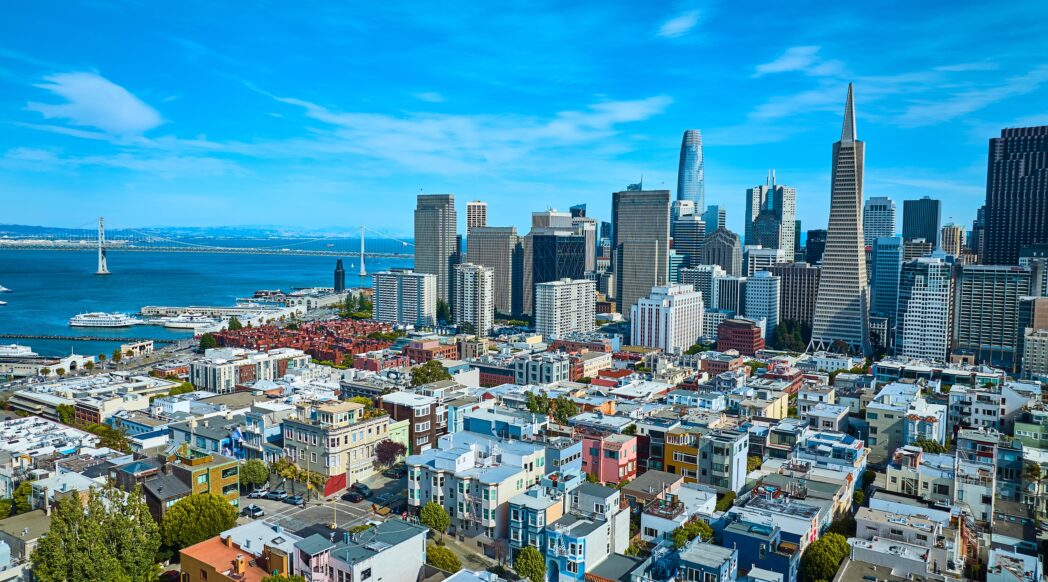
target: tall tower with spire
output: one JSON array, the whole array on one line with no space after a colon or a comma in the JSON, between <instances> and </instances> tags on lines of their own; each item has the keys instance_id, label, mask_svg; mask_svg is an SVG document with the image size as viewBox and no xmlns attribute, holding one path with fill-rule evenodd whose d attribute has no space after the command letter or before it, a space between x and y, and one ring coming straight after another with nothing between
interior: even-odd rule
<instances>
[{"instance_id":1,"label":"tall tower with spire","mask_svg":"<svg viewBox=\"0 0 1048 582\"><path fill-rule=\"evenodd\" d=\"M843 351L864 356L871 354L869 332L869 303L862 220L864 149L865 144L857 139L852 86L849 83L841 139L833 145L830 211L823 265L816 299L810 351L824 350Z\"/></svg>"}]
</instances>

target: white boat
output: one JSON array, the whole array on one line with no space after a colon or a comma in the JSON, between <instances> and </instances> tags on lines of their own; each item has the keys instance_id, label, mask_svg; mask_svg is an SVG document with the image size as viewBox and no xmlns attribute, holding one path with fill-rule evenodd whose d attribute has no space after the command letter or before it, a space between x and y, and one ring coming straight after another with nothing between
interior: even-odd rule
<instances>
[{"instance_id":1,"label":"white boat","mask_svg":"<svg viewBox=\"0 0 1048 582\"><path fill-rule=\"evenodd\" d=\"M30 348L30 347L17 344L9 344L7 345L0 345L0 357L31 357L39 355Z\"/></svg>"},{"instance_id":2,"label":"white boat","mask_svg":"<svg viewBox=\"0 0 1048 582\"><path fill-rule=\"evenodd\" d=\"M113 328L126 327L141 324L142 321L131 317L126 314L120 313L91 312L77 315L69 320L69 325L75 327L92 327Z\"/></svg>"},{"instance_id":3,"label":"white boat","mask_svg":"<svg viewBox=\"0 0 1048 582\"><path fill-rule=\"evenodd\" d=\"M158 321L166 328L181 329L196 329L202 327L207 327L217 325L220 320L208 317L201 314L191 313L187 313L178 316L162 318Z\"/></svg>"},{"instance_id":4,"label":"white boat","mask_svg":"<svg viewBox=\"0 0 1048 582\"><path fill-rule=\"evenodd\" d=\"M2 301L0 301L0 306L6 305L7 303L8 302Z\"/></svg>"},{"instance_id":5,"label":"white boat","mask_svg":"<svg viewBox=\"0 0 1048 582\"><path fill-rule=\"evenodd\" d=\"M12 290L1 285L0 286L0 292L12 292Z\"/></svg>"}]
</instances>

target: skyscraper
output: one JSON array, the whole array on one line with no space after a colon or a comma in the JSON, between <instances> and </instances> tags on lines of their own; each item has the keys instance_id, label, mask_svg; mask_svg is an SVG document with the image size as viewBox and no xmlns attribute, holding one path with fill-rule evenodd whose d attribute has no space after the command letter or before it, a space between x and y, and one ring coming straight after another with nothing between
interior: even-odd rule
<instances>
[{"instance_id":1,"label":"skyscraper","mask_svg":"<svg viewBox=\"0 0 1048 582\"><path fill-rule=\"evenodd\" d=\"M868 293L864 241L861 219L863 189L864 142L857 140L852 84L849 84L841 139L833 145L830 211L827 240L816 303L810 350L842 350L866 356L871 353L869 326Z\"/></svg>"},{"instance_id":2,"label":"skyscraper","mask_svg":"<svg viewBox=\"0 0 1048 582\"><path fill-rule=\"evenodd\" d=\"M683 135L679 161L677 195L677 200L689 200L694 202L696 210L705 208L704 181L704 164L701 133L699 130L686 130Z\"/></svg>"},{"instance_id":3,"label":"skyscraper","mask_svg":"<svg viewBox=\"0 0 1048 582\"><path fill-rule=\"evenodd\" d=\"M746 317L756 320L765 319L765 334L768 341L772 340L776 328L780 321L781 279L768 271L760 271L747 278L744 288L744 313Z\"/></svg>"},{"instance_id":4,"label":"skyscraper","mask_svg":"<svg viewBox=\"0 0 1048 582\"><path fill-rule=\"evenodd\" d=\"M671 285L656 287L650 290L650 296L641 298L631 309L631 344L657 348L669 353L679 353L695 344L702 334L704 307L703 296L689 285Z\"/></svg>"},{"instance_id":5,"label":"skyscraper","mask_svg":"<svg viewBox=\"0 0 1048 582\"><path fill-rule=\"evenodd\" d=\"M414 239L415 247L414 270L419 273L432 274L437 277L437 298L450 303L453 282L451 270L459 254L457 235L457 216L454 204L454 197L450 194L418 195L414 218Z\"/></svg>"},{"instance_id":6,"label":"skyscraper","mask_svg":"<svg viewBox=\"0 0 1048 582\"><path fill-rule=\"evenodd\" d=\"M482 201L469 201L466 208L467 214L467 225L467 237L474 228L487 226L487 203Z\"/></svg>"},{"instance_id":7,"label":"skyscraper","mask_svg":"<svg viewBox=\"0 0 1048 582\"><path fill-rule=\"evenodd\" d=\"M585 203L569 206L569 212L572 218L581 218L586 217L587 206Z\"/></svg>"},{"instance_id":8,"label":"skyscraper","mask_svg":"<svg viewBox=\"0 0 1048 582\"><path fill-rule=\"evenodd\" d=\"M903 242L901 237L879 237L872 242L872 247L870 293L871 297L870 312L872 316L887 318L889 328L896 324L897 311L899 302L899 281L900 273L904 259Z\"/></svg>"},{"instance_id":9,"label":"skyscraper","mask_svg":"<svg viewBox=\"0 0 1048 582\"><path fill-rule=\"evenodd\" d=\"M343 265L342 259L337 259L336 266L334 273L334 292L339 293L345 291L345 271Z\"/></svg>"},{"instance_id":10,"label":"skyscraper","mask_svg":"<svg viewBox=\"0 0 1048 582\"><path fill-rule=\"evenodd\" d=\"M680 254L684 256L684 266L693 267L703 262L701 254L706 232L705 223L699 216L693 214L680 216L671 222L671 234L673 241L673 248Z\"/></svg>"},{"instance_id":11,"label":"skyscraper","mask_svg":"<svg viewBox=\"0 0 1048 582\"><path fill-rule=\"evenodd\" d=\"M702 214L703 221L705 222L707 233L711 233L721 228L726 228L726 211L718 205L709 205ZM696 208L696 212L700 211Z\"/></svg>"},{"instance_id":12,"label":"skyscraper","mask_svg":"<svg viewBox=\"0 0 1048 582\"><path fill-rule=\"evenodd\" d=\"M970 250L978 256L981 262L985 252L984 246L985 240L986 214L986 207L984 203L977 211L976 217L973 221L969 246Z\"/></svg>"},{"instance_id":13,"label":"skyscraper","mask_svg":"<svg viewBox=\"0 0 1048 582\"><path fill-rule=\"evenodd\" d=\"M896 205L892 199L885 197L872 197L865 202L863 214L863 225L865 244L869 247L878 238L895 236L896 214Z\"/></svg>"},{"instance_id":14,"label":"skyscraper","mask_svg":"<svg viewBox=\"0 0 1048 582\"><path fill-rule=\"evenodd\" d=\"M598 246L597 233L598 223L595 219L582 216L572 216L572 223L575 234L585 239L585 251L584 268L585 272L591 272L596 271L596 260L598 252Z\"/></svg>"},{"instance_id":15,"label":"skyscraper","mask_svg":"<svg viewBox=\"0 0 1048 582\"><path fill-rule=\"evenodd\" d=\"M1020 297L1029 295L1030 285L1030 269L1016 266L966 265L961 267L955 288L953 339L953 355L968 358L975 363L986 364L1013 372L1018 362Z\"/></svg>"},{"instance_id":16,"label":"skyscraper","mask_svg":"<svg viewBox=\"0 0 1048 582\"><path fill-rule=\"evenodd\" d=\"M744 258L745 266L743 272L746 276L750 276L759 271L768 270L775 264L789 262L786 257L790 257L785 250L777 248L765 248L758 246L746 246L744 250Z\"/></svg>"},{"instance_id":17,"label":"skyscraper","mask_svg":"<svg viewBox=\"0 0 1048 582\"><path fill-rule=\"evenodd\" d=\"M532 281L533 285L567 278L572 280L585 279L586 237L573 235L568 232L557 232L546 234L534 234L532 238Z\"/></svg>"},{"instance_id":18,"label":"skyscraper","mask_svg":"<svg viewBox=\"0 0 1048 582\"><path fill-rule=\"evenodd\" d=\"M719 265L696 265L698 266L687 268L682 268L680 274L680 282L683 284L692 285L695 290L702 293L705 306L709 309L715 307L717 303L714 281L715 277L723 277L728 275Z\"/></svg>"},{"instance_id":19,"label":"skyscraper","mask_svg":"<svg viewBox=\"0 0 1048 582\"><path fill-rule=\"evenodd\" d=\"M960 257L965 246L965 238L966 232L964 228L955 224L951 223L942 227L941 232L941 249L948 254L955 256Z\"/></svg>"},{"instance_id":20,"label":"skyscraper","mask_svg":"<svg viewBox=\"0 0 1048 582\"><path fill-rule=\"evenodd\" d=\"M720 228L707 236L702 249L702 263L709 265L719 265L730 275L738 275L742 273L742 258L743 250L741 242L737 234L725 228Z\"/></svg>"},{"instance_id":21,"label":"skyscraper","mask_svg":"<svg viewBox=\"0 0 1048 582\"><path fill-rule=\"evenodd\" d=\"M535 288L535 328L547 343L571 333L583 333L593 331L595 314L595 282L590 280L582 280L560 279L562 280L538 283Z\"/></svg>"},{"instance_id":22,"label":"skyscraper","mask_svg":"<svg viewBox=\"0 0 1048 582\"><path fill-rule=\"evenodd\" d=\"M931 243L933 248L938 247L941 212L941 201L925 196L920 199L904 201L902 234L905 240L922 238Z\"/></svg>"},{"instance_id":23,"label":"skyscraper","mask_svg":"<svg viewBox=\"0 0 1048 582\"><path fill-rule=\"evenodd\" d=\"M493 287L493 272L490 268L469 263L455 265L454 273L455 277L454 291L455 295L453 303L454 322L459 325L466 324L473 327L473 332L484 336L490 330L494 322Z\"/></svg>"},{"instance_id":24,"label":"skyscraper","mask_svg":"<svg viewBox=\"0 0 1048 582\"><path fill-rule=\"evenodd\" d=\"M508 315L521 313L523 275L522 270L523 252L521 243L515 227L475 227L467 238L466 262L488 267L493 270L493 295L494 307L497 313Z\"/></svg>"},{"instance_id":25,"label":"skyscraper","mask_svg":"<svg viewBox=\"0 0 1048 582\"><path fill-rule=\"evenodd\" d=\"M822 262L826 244L827 231L823 229L807 230L805 249L806 262L814 265Z\"/></svg>"},{"instance_id":26,"label":"skyscraper","mask_svg":"<svg viewBox=\"0 0 1048 582\"><path fill-rule=\"evenodd\" d=\"M946 261L942 255L915 259L904 264L901 270L898 298L898 322L895 338L895 350L898 355L913 358L927 359L946 363L950 338L952 303L952 261Z\"/></svg>"},{"instance_id":27,"label":"skyscraper","mask_svg":"<svg viewBox=\"0 0 1048 582\"><path fill-rule=\"evenodd\" d=\"M373 311L376 320L393 324L430 326L436 324L436 275L417 273L408 270L392 270L372 274L374 304Z\"/></svg>"},{"instance_id":28,"label":"skyscraper","mask_svg":"<svg viewBox=\"0 0 1048 582\"><path fill-rule=\"evenodd\" d=\"M646 296L652 288L667 284L669 271L669 225L670 203L668 190L645 191L639 190L614 192L612 208L613 236L612 244L614 272L616 285L616 297L620 311L625 317L639 298Z\"/></svg>"},{"instance_id":29,"label":"skyscraper","mask_svg":"<svg viewBox=\"0 0 1048 582\"><path fill-rule=\"evenodd\" d=\"M989 151L986 206L985 264L1017 264L1020 248L1048 242L1048 126L1006 129L1001 131L1001 136L990 140Z\"/></svg>"},{"instance_id":30,"label":"skyscraper","mask_svg":"<svg viewBox=\"0 0 1048 582\"><path fill-rule=\"evenodd\" d=\"M821 268L803 262L798 263L774 265L771 269L772 274L780 278L780 308L779 313L780 321L790 320L811 325L813 320L814 306L821 272Z\"/></svg>"},{"instance_id":31,"label":"skyscraper","mask_svg":"<svg viewBox=\"0 0 1048 582\"><path fill-rule=\"evenodd\" d=\"M779 248L787 251L791 261L793 257L793 249L797 235L795 218L796 212L796 188L776 184L775 170L770 170L766 184L747 189L746 196L747 210L745 236L745 245L760 245L766 248Z\"/></svg>"}]
</instances>

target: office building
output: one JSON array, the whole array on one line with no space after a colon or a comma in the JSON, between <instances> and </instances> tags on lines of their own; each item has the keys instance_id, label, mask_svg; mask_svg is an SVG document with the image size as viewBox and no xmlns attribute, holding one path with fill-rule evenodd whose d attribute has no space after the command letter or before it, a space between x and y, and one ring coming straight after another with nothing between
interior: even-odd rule
<instances>
[{"instance_id":1,"label":"office building","mask_svg":"<svg viewBox=\"0 0 1048 582\"><path fill-rule=\"evenodd\" d=\"M787 264L779 264L772 267L771 273L780 279L780 302L779 313L780 321L794 321L811 325L813 319L815 298L817 293L821 268L809 264L805 262Z\"/></svg>"},{"instance_id":2,"label":"office building","mask_svg":"<svg viewBox=\"0 0 1048 582\"><path fill-rule=\"evenodd\" d=\"M691 216L700 214L697 210L694 202L690 200L680 200L678 199L671 202L671 221L684 216Z\"/></svg>"},{"instance_id":3,"label":"office building","mask_svg":"<svg viewBox=\"0 0 1048 582\"><path fill-rule=\"evenodd\" d=\"M493 286L494 273L492 269L481 265L467 263L455 266L455 297L452 303L455 323L461 326L465 324L472 328L473 333L484 335L493 327L494 321Z\"/></svg>"},{"instance_id":4,"label":"office building","mask_svg":"<svg viewBox=\"0 0 1048 582\"><path fill-rule=\"evenodd\" d=\"M747 319L726 319L717 327L717 351L724 352L728 350L737 350L741 355L752 356L758 351L765 349L765 341L760 327L754 322Z\"/></svg>"},{"instance_id":5,"label":"office building","mask_svg":"<svg viewBox=\"0 0 1048 582\"><path fill-rule=\"evenodd\" d=\"M940 257L925 257L912 260L902 265L898 296L898 320L895 343L895 354L911 358L946 362L949 348L952 310L952 262Z\"/></svg>"},{"instance_id":6,"label":"office building","mask_svg":"<svg viewBox=\"0 0 1048 582\"><path fill-rule=\"evenodd\" d=\"M827 231L823 229L808 230L805 245L805 250L806 262L813 265L821 264L826 246Z\"/></svg>"},{"instance_id":7,"label":"office building","mask_svg":"<svg viewBox=\"0 0 1048 582\"><path fill-rule=\"evenodd\" d=\"M585 203L574 205L569 207L569 213L573 219L578 218L586 217L587 207Z\"/></svg>"},{"instance_id":8,"label":"office building","mask_svg":"<svg viewBox=\"0 0 1048 582\"><path fill-rule=\"evenodd\" d=\"M692 285L695 290L702 293L704 302L707 308L711 308L717 304L714 281L715 277L722 277L727 275L725 271L718 265L699 265L694 267L686 267L681 269L680 274L680 283L688 285Z\"/></svg>"},{"instance_id":9,"label":"office building","mask_svg":"<svg viewBox=\"0 0 1048 582\"><path fill-rule=\"evenodd\" d=\"M334 273L334 284L333 286L335 293L341 293L345 291L345 271L343 265L342 259L337 259L336 266Z\"/></svg>"},{"instance_id":10,"label":"office building","mask_svg":"<svg viewBox=\"0 0 1048 582\"><path fill-rule=\"evenodd\" d=\"M467 238L466 262L491 268L493 272L493 298L495 311L500 314L518 314L522 312L522 290L523 248L515 227L479 227L474 227Z\"/></svg>"},{"instance_id":11,"label":"office building","mask_svg":"<svg viewBox=\"0 0 1048 582\"><path fill-rule=\"evenodd\" d=\"M702 294L689 285L680 284L653 288L649 296L638 300L631 312L631 344L657 348L669 353L680 353L695 344L702 335L704 306Z\"/></svg>"},{"instance_id":12,"label":"office building","mask_svg":"<svg viewBox=\"0 0 1048 582\"><path fill-rule=\"evenodd\" d=\"M747 189L746 196L747 212L745 234L745 245L759 245L765 248L783 249L792 260L796 236L796 189L788 186L778 185L776 181L775 170L770 170L766 184Z\"/></svg>"},{"instance_id":13,"label":"office building","mask_svg":"<svg viewBox=\"0 0 1048 582\"><path fill-rule=\"evenodd\" d=\"M744 315L748 318L756 320L765 319L766 338L774 338L775 328L780 322L781 279L768 271L758 271L752 276L748 278L744 287L745 298L744 303Z\"/></svg>"},{"instance_id":14,"label":"office building","mask_svg":"<svg viewBox=\"0 0 1048 582\"><path fill-rule=\"evenodd\" d=\"M543 336L543 341L549 343L573 333L586 333L594 330L596 289L594 281L582 279L563 279L556 281L539 283L535 289L535 331Z\"/></svg>"},{"instance_id":15,"label":"office building","mask_svg":"<svg viewBox=\"0 0 1048 582\"><path fill-rule=\"evenodd\" d=\"M713 279L713 295L716 301L712 306L718 309L731 311L736 314L742 314L744 307L746 277L727 276L715 276Z\"/></svg>"},{"instance_id":16,"label":"office building","mask_svg":"<svg viewBox=\"0 0 1048 582\"><path fill-rule=\"evenodd\" d=\"M1048 329L1033 330L1028 328L1024 336L1023 347L1022 370L1026 376L1033 377L1048 378Z\"/></svg>"},{"instance_id":17,"label":"office building","mask_svg":"<svg viewBox=\"0 0 1048 582\"><path fill-rule=\"evenodd\" d=\"M1038 245L1031 245L1020 250L1018 265L1024 267L1031 269L1031 295L1048 297L1048 244L1042 244Z\"/></svg>"},{"instance_id":18,"label":"office building","mask_svg":"<svg viewBox=\"0 0 1048 582\"><path fill-rule=\"evenodd\" d=\"M872 242L870 293L871 298L870 309L871 316L887 318L889 328L896 324L896 313L899 302L899 277L903 262L903 239L899 237L879 237Z\"/></svg>"},{"instance_id":19,"label":"office building","mask_svg":"<svg viewBox=\"0 0 1048 582\"><path fill-rule=\"evenodd\" d=\"M615 296L622 314L628 315L639 298L646 296L652 288L664 285L668 282L669 266L669 190L649 191L633 190L613 193L612 218L614 223L612 246L616 291Z\"/></svg>"},{"instance_id":20,"label":"office building","mask_svg":"<svg viewBox=\"0 0 1048 582\"><path fill-rule=\"evenodd\" d=\"M680 153L679 162L677 192L677 200L682 200L692 201L697 209L705 208L704 181L704 164L701 132L697 130L686 130L683 135Z\"/></svg>"},{"instance_id":21,"label":"office building","mask_svg":"<svg viewBox=\"0 0 1048 582\"><path fill-rule=\"evenodd\" d=\"M594 219L583 216L580 217L572 215L572 222L575 235L584 238L584 272L589 273L597 271L598 241L597 234L598 222Z\"/></svg>"},{"instance_id":22,"label":"office building","mask_svg":"<svg viewBox=\"0 0 1048 582\"><path fill-rule=\"evenodd\" d=\"M985 264L1017 265L1020 249L1028 246L1048 243L1048 125L1044 126L1003 129L999 138L991 138L989 148L986 205Z\"/></svg>"},{"instance_id":23,"label":"office building","mask_svg":"<svg viewBox=\"0 0 1048 582\"><path fill-rule=\"evenodd\" d=\"M1018 329L1019 343L1016 354L1026 354L1024 345L1029 333L1042 330L1048 330L1048 297L1034 296L1019 297Z\"/></svg>"},{"instance_id":24,"label":"office building","mask_svg":"<svg viewBox=\"0 0 1048 582\"><path fill-rule=\"evenodd\" d=\"M397 325L431 326L436 324L437 283L437 275L418 273L409 270L392 270L372 274L373 294L373 313L376 320Z\"/></svg>"},{"instance_id":25,"label":"office building","mask_svg":"<svg viewBox=\"0 0 1048 582\"><path fill-rule=\"evenodd\" d=\"M711 205L706 208L702 215L703 221L705 222L706 232L711 233L721 228L726 228L726 211L718 205ZM695 212L698 212L698 207Z\"/></svg>"},{"instance_id":26,"label":"office building","mask_svg":"<svg viewBox=\"0 0 1048 582\"><path fill-rule=\"evenodd\" d=\"M768 270L776 264L788 262L788 255L786 250L778 248L768 248L746 245L744 254L745 266L744 272L746 276L750 276L759 271Z\"/></svg>"},{"instance_id":27,"label":"office building","mask_svg":"<svg viewBox=\"0 0 1048 582\"><path fill-rule=\"evenodd\" d=\"M849 83L841 140L834 144L830 212L828 233L816 303L810 349L814 351L838 350L838 346L843 345L849 352L865 355L871 354L869 330L868 293L864 241L860 216L863 192L864 143L857 139L852 87Z\"/></svg>"},{"instance_id":28,"label":"office building","mask_svg":"<svg viewBox=\"0 0 1048 582\"><path fill-rule=\"evenodd\" d=\"M933 243L922 238L912 239L904 239L903 246L903 260L906 261L930 255L935 249Z\"/></svg>"},{"instance_id":29,"label":"office building","mask_svg":"<svg viewBox=\"0 0 1048 582\"><path fill-rule=\"evenodd\" d=\"M984 249L986 220L986 207L984 203L977 211L976 217L973 221L969 245L969 249L979 257L981 261L985 253Z\"/></svg>"},{"instance_id":30,"label":"office building","mask_svg":"<svg viewBox=\"0 0 1048 582\"><path fill-rule=\"evenodd\" d=\"M904 201L902 234L904 239L923 239L931 243L933 247L938 246L941 217L941 201L925 196L919 199Z\"/></svg>"},{"instance_id":31,"label":"office building","mask_svg":"<svg viewBox=\"0 0 1048 582\"><path fill-rule=\"evenodd\" d=\"M487 227L487 203L480 201L472 201L467 202L466 213L466 217L467 237L471 234L474 228L483 227Z\"/></svg>"},{"instance_id":32,"label":"office building","mask_svg":"<svg viewBox=\"0 0 1048 582\"><path fill-rule=\"evenodd\" d=\"M671 223L671 235L673 243L673 249L683 256L683 265L687 267L694 267L702 263L702 249L706 233L705 224L701 217L693 214L687 214L675 218Z\"/></svg>"},{"instance_id":33,"label":"office building","mask_svg":"<svg viewBox=\"0 0 1048 582\"><path fill-rule=\"evenodd\" d=\"M896 209L894 201L886 197L871 197L865 202L863 212L863 227L865 244L870 247L877 238L895 237Z\"/></svg>"},{"instance_id":34,"label":"office building","mask_svg":"<svg viewBox=\"0 0 1048 582\"><path fill-rule=\"evenodd\" d=\"M451 271L460 251L457 238L457 216L454 204L454 197L450 194L434 194L432 195L419 195L414 215L414 270L419 273L435 275L437 299L450 302L451 296L452 275Z\"/></svg>"},{"instance_id":35,"label":"office building","mask_svg":"<svg viewBox=\"0 0 1048 582\"><path fill-rule=\"evenodd\" d=\"M542 283L564 279L585 279L586 239L582 236L576 236L564 231L558 231L550 234L533 234L531 239L532 251L532 284L537 285Z\"/></svg>"},{"instance_id":36,"label":"office building","mask_svg":"<svg viewBox=\"0 0 1048 582\"><path fill-rule=\"evenodd\" d=\"M1013 372L1018 364L1019 320L1020 298L1029 294L1030 282L1030 270L1020 267L981 265L966 265L961 267L955 286L953 344L953 358L977 364L985 364Z\"/></svg>"},{"instance_id":37,"label":"office building","mask_svg":"<svg viewBox=\"0 0 1048 582\"><path fill-rule=\"evenodd\" d=\"M965 242L966 232L962 226L951 223L946 225L942 228L940 233L941 249L945 252L956 257L960 257L965 247Z\"/></svg>"},{"instance_id":38,"label":"office building","mask_svg":"<svg viewBox=\"0 0 1048 582\"><path fill-rule=\"evenodd\" d=\"M719 265L728 275L738 275L743 273L742 266L742 244L737 234L725 228L720 228L708 235L703 245L702 254L702 264L711 265Z\"/></svg>"}]
</instances>

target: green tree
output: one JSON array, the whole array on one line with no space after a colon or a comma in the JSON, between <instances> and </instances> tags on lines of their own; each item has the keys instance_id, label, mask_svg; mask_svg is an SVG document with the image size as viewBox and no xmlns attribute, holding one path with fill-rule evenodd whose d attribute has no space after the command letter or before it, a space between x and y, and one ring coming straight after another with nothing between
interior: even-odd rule
<instances>
[{"instance_id":1,"label":"green tree","mask_svg":"<svg viewBox=\"0 0 1048 582\"><path fill-rule=\"evenodd\" d=\"M451 375L438 360L431 360L421 365L411 368L411 386L419 386L443 380L447 380L451 379Z\"/></svg>"},{"instance_id":2,"label":"green tree","mask_svg":"<svg viewBox=\"0 0 1048 582\"><path fill-rule=\"evenodd\" d=\"M175 387L170 390L169 395L174 396L187 393L192 392L196 390L195 386L190 382L186 381Z\"/></svg>"},{"instance_id":3,"label":"green tree","mask_svg":"<svg viewBox=\"0 0 1048 582\"><path fill-rule=\"evenodd\" d=\"M848 514L831 523L826 533L837 533L847 538L855 536L857 526L855 518L852 515Z\"/></svg>"},{"instance_id":4,"label":"green tree","mask_svg":"<svg viewBox=\"0 0 1048 582\"><path fill-rule=\"evenodd\" d=\"M63 368L60 367L55 370L55 373L59 376L64 376L66 372L67 371Z\"/></svg>"},{"instance_id":5,"label":"green tree","mask_svg":"<svg viewBox=\"0 0 1048 582\"><path fill-rule=\"evenodd\" d=\"M262 578L260 582L306 582L306 579L302 576L296 575L273 574L275 575L268 575Z\"/></svg>"},{"instance_id":6,"label":"green tree","mask_svg":"<svg viewBox=\"0 0 1048 582\"><path fill-rule=\"evenodd\" d=\"M199 344L200 351L204 351L208 349L213 349L218 347L217 341L213 334L209 333L206 333L201 336Z\"/></svg>"},{"instance_id":7,"label":"green tree","mask_svg":"<svg viewBox=\"0 0 1048 582\"><path fill-rule=\"evenodd\" d=\"M535 547L526 544L517 554L513 562L513 567L517 574L527 579L531 582L543 582L546 577L546 565L543 557Z\"/></svg>"},{"instance_id":8,"label":"green tree","mask_svg":"<svg viewBox=\"0 0 1048 582\"><path fill-rule=\"evenodd\" d=\"M683 548L689 542L697 537L704 541L710 541L713 537L713 531L710 525L700 519L693 519L672 532L672 539L676 547L679 549Z\"/></svg>"},{"instance_id":9,"label":"green tree","mask_svg":"<svg viewBox=\"0 0 1048 582\"><path fill-rule=\"evenodd\" d=\"M862 491L855 491L853 495L853 501L855 505L862 505L865 501L865 493Z\"/></svg>"},{"instance_id":10,"label":"green tree","mask_svg":"<svg viewBox=\"0 0 1048 582\"><path fill-rule=\"evenodd\" d=\"M348 401L364 405L365 407L370 408L374 407L374 402L372 399L362 396L355 396L351 398Z\"/></svg>"},{"instance_id":11,"label":"green tree","mask_svg":"<svg viewBox=\"0 0 1048 582\"><path fill-rule=\"evenodd\" d=\"M458 324L458 332L462 334L471 335L476 335L476 327L470 322L462 322Z\"/></svg>"},{"instance_id":12,"label":"green tree","mask_svg":"<svg viewBox=\"0 0 1048 582\"><path fill-rule=\"evenodd\" d=\"M462 569L461 563L458 557L448 548L431 543L427 545L426 556L426 560L428 564L439 569L447 572L454 573Z\"/></svg>"},{"instance_id":13,"label":"green tree","mask_svg":"<svg viewBox=\"0 0 1048 582\"><path fill-rule=\"evenodd\" d=\"M863 472L863 486L867 487L871 486L874 482L876 478L877 472L868 469Z\"/></svg>"},{"instance_id":14,"label":"green tree","mask_svg":"<svg viewBox=\"0 0 1048 582\"><path fill-rule=\"evenodd\" d=\"M436 306L436 317L439 323L446 323L451 321L452 317L450 307L447 301L438 298Z\"/></svg>"},{"instance_id":15,"label":"green tree","mask_svg":"<svg viewBox=\"0 0 1048 582\"><path fill-rule=\"evenodd\" d=\"M811 329L807 324L793 320L782 320L776 327L770 344L772 348L795 352L804 352L810 339Z\"/></svg>"},{"instance_id":16,"label":"green tree","mask_svg":"<svg viewBox=\"0 0 1048 582\"><path fill-rule=\"evenodd\" d=\"M696 343L683 352L687 355L693 355L704 352L711 350L711 345L701 343Z\"/></svg>"},{"instance_id":17,"label":"green tree","mask_svg":"<svg viewBox=\"0 0 1048 582\"><path fill-rule=\"evenodd\" d=\"M716 505L715 510L719 512L723 512L729 510L733 506L736 496L735 492L729 491L719 498Z\"/></svg>"},{"instance_id":18,"label":"green tree","mask_svg":"<svg viewBox=\"0 0 1048 582\"><path fill-rule=\"evenodd\" d=\"M763 463L763 460L760 456L752 455L747 457L747 472L751 472L760 469Z\"/></svg>"},{"instance_id":19,"label":"green tree","mask_svg":"<svg viewBox=\"0 0 1048 582\"><path fill-rule=\"evenodd\" d=\"M598 483L599 485L599 478L593 473L586 473L585 477L587 482L592 483Z\"/></svg>"},{"instance_id":20,"label":"green tree","mask_svg":"<svg viewBox=\"0 0 1048 582\"><path fill-rule=\"evenodd\" d=\"M114 363L119 363L122 361L123 355L119 349L119 347L112 352L111 359Z\"/></svg>"},{"instance_id":21,"label":"green tree","mask_svg":"<svg viewBox=\"0 0 1048 582\"><path fill-rule=\"evenodd\" d=\"M0 500L0 519L5 519L11 515L12 511L12 504L11 500Z\"/></svg>"},{"instance_id":22,"label":"green tree","mask_svg":"<svg viewBox=\"0 0 1048 582\"><path fill-rule=\"evenodd\" d=\"M15 489L12 495L12 500L14 513L19 514L25 513L33 509L31 503L32 486L30 481L22 481Z\"/></svg>"},{"instance_id":23,"label":"green tree","mask_svg":"<svg viewBox=\"0 0 1048 582\"><path fill-rule=\"evenodd\" d=\"M228 321L227 328L230 331L235 331L243 329L244 326L236 316L231 316Z\"/></svg>"},{"instance_id":24,"label":"green tree","mask_svg":"<svg viewBox=\"0 0 1048 582\"><path fill-rule=\"evenodd\" d=\"M91 371L95 369L95 365L93 361L89 361L84 364L85 369L89 371Z\"/></svg>"},{"instance_id":25,"label":"green tree","mask_svg":"<svg viewBox=\"0 0 1048 582\"><path fill-rule=\"evenodd\" d=\"M810 544L802 557L800 566L799 575L801 582L816 582L820 580L829 580L833 579L840 565L849 556L849 547L845 537L837 533L826 533Z\"/></svg>"},{"instance_id":26,"label":"green tree","mask_svg":"<svg viewBox=\"0 0 1048 582\"><path fill-rule=\"evenodd\" d=\"M59 421L63 424L72 426L75 421L75 408L71 405L65 404L61 404L55 407L59 417Z\"/></svg>"},{"instance_id":27,"label":"green tree","mask_svg":"<svg viewBox=\"0 0 1048 582\"><path fill-rule=\"evenodd\" d=\"M49 376L51 373L51 369L46 367L40 369L40 374L44 376Z\"/></svg>"},{"instance_id":28,"label":"green tree","mask_svg":"<svg viewBox=\"0 0 1048 582\"><path fill-rule=\"evenodd\" d=\"M446 532L450 525L450 517L445 509L440 505L434 502L430 501L419 511L419 518L420 522L438 533L442 535Z\"/></svg>"},{"instance_id":29,"label":"green tree","mask_svg":"<svg viewBox=\"0 0 1048 582\"><path fill-rule=\"evenodd\" d=\"M240 486L245 487L256 487L264 483L268 480L270 475L268 466L261 460L257 459L250 459L241 464L239 471Z\"/></svg>"},{"instance_id":30,"label":"green tree","mask_svg":"<svg viewBox=\"0 0 1048 582\"><path fill-rule=\"evenodd\" d=\"M356 311L357 307L356 296L352 293L348 293L344 301L343 309L346 314Z\"/></svg>"},{"instance_id":31,"label":"green tree","mask_svg":"<svg viewBox=\"0 0 1048 582\"><path fill-rule=\"evenodd\" d=\"M920 447L924 452L937 454L948 453L948 448L936 441L928 439L917 439L910 444Z\"/></svg>"},{"instance_id":32,"label":"green tree","mask_svg":"<svg viewBox=\"0 0 1048 582\"><path fill-rule=\"evenodd\" d=\"M165 512L161 525L161 531L164 544L179 549L190 546L210 538L236 524L237 510L225 498L207 493L186 496Z\"/></svg>"}]
</instances>

